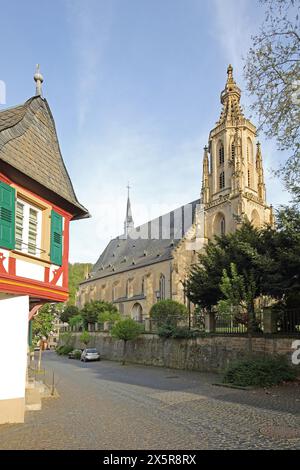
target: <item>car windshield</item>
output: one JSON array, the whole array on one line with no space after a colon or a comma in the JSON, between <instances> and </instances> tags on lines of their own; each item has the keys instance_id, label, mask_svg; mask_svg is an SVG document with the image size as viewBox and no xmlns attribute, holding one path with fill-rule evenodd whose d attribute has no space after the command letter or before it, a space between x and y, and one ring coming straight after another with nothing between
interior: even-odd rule
<instances>
[{"instance_id":1,"label":"car windshield","mask_svg":"<svg viewBox=\"0 0 300 470\"><path fill-rule=\"evenodd\" d=\"M87 349L86 352L89 353L97 353L97 350L95 349Z\"/></svg>"}]
</instances>

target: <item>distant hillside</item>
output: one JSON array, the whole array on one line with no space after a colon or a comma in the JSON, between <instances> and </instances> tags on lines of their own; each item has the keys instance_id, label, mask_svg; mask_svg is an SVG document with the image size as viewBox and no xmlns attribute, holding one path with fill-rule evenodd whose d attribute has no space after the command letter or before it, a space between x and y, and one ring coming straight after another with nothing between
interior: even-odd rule
<instances>
[{"instance_id":1,"label":"distant hillside","mask_svg":"<svg viewBox=\"0 0 300 470\"><path fill-rule=\"evenodd\" d=\"M68 305L74 305L75 301L76 291L80 282L85 279L86 275L90 272L93 265L90 263L75 263L73 264L69 263L69 285L70 299L69 297Z\"/></svg>"}]
</instances>

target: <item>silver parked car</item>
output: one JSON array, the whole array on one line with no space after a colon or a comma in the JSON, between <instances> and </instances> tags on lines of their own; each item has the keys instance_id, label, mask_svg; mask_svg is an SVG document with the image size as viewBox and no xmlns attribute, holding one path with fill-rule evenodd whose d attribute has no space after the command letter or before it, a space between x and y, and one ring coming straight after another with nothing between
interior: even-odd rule
<instances>
[{"instance_id":1,"label":"silver parked car","mask_svg":"<svg viewBox=\"0 0 300 470\"><path fill-rule=\"evenodd\" d=\"M100 361L100 355L96 348L86 348L88 349L84 349L81 355L81 361L85 361L83 362L90 361Z\"/></svg>"}]
</instances>

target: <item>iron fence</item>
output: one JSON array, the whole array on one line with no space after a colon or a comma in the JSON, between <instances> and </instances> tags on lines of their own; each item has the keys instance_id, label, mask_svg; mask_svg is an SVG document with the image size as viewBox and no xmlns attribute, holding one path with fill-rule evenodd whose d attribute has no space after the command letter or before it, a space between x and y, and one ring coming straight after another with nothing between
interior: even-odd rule
<instances>
[{"instance_id":1,"label":"iron fence","mask_svg":"<svg viewBox=\"0 0 300 470\"><path fill-rule=\"evenodd\" d=\"M270 328L264 320L264 315L263 310L256 312L255 319L252 325L252 333L257 335L264 334L269 334L300 335L300 309L272 312L273 318L271 332ZM146 333L157 333L162 328L169 327L182 328L197 331L201 333L206 331L205 319L207 314L203 311L191 312L187 317L180 316L166 318L166 321L159 320L155 320L151 318L145 318L137 322L142 325ZM214 318L214 322L210 325L209 332L228 335L233 334L238 334L245 335L248 331L247 322L234 313L230 314L221 314L215 311ZM109 331L112 327L112 323L108 329L104 329L104 323L88 324L88 331L92 333L95 332ZM82 332L83 328L81 325L72 327L64 327L59 331L62 333L68 331L69 333Z\"/></svg>"},{"instance_id":2,"label":"iron fence","mask_svg":"<svg viewBox=\"0 0 300 470\"><path fill-rule=\"evenodd\" d=\"M300 334L300 309L291 309L280 312L277 313L276 328L277 332L280 333L287 334L296 335Z\"/></svg>"}]
</instances>

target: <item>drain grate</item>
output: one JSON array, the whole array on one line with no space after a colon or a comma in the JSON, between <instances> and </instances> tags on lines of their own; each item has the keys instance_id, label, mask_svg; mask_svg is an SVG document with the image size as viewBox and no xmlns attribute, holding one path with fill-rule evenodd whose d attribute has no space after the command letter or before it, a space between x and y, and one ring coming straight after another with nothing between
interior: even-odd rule
<instances>
[{"instance_id":1,"label":"drain grate","mask_svg":"<svg viewBox=\"0 0 300 470\"><path fill-rule=\"evenodd\" d=\"M293 428L289 426L280 426L275 425L266 427L260 429L260 433L265 436L270 438L279 439L293 439L300 438L300 429L298 428Z\"/></svg>"}]
</instances>

